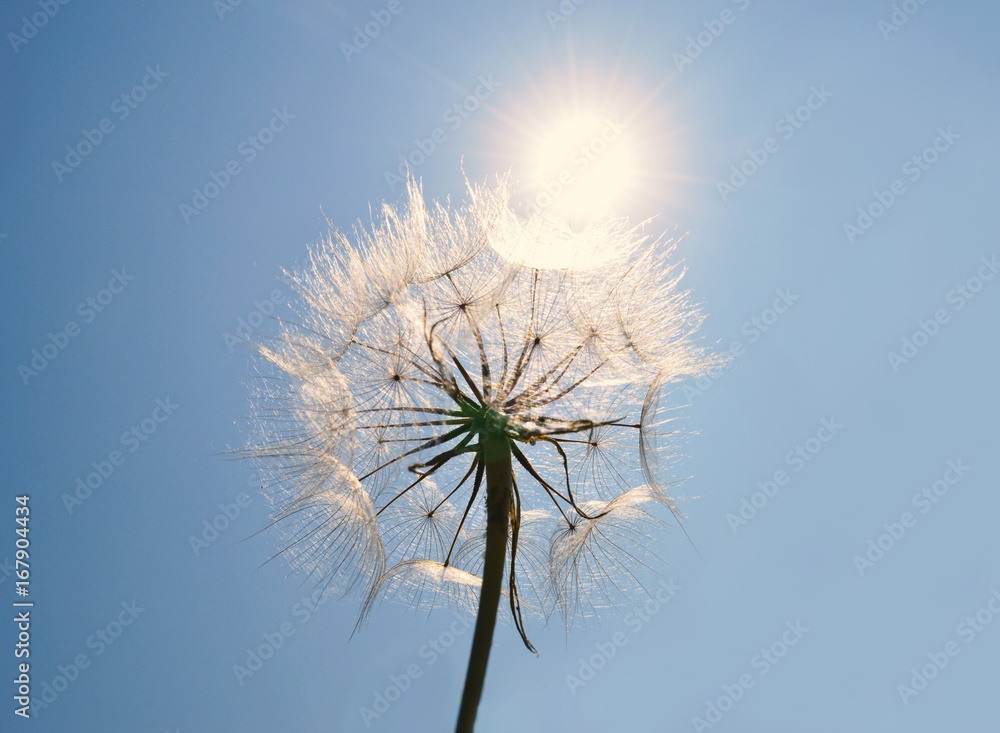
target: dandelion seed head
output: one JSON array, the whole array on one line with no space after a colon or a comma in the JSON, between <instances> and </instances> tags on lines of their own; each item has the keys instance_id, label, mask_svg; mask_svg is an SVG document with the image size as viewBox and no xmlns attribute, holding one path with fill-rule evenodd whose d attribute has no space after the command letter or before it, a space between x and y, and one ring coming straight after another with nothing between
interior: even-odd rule
<instances>
[{"instance_id":1,"label":"dandelion seed head","mask_svg":"<svg viewBox=\"0 0 1000 733\"><path fill-rule=\"evenodd\" d=\"M313 248L301 270L285 275L300 297L294 322L283 323L281 334L256 344L266 366L255 397L256 427L247 450L267 473L274 523L284 528L282 549L296 567L343 592L363 595L363 619L381 599L395 600L416 608L476 609L486 539L484 447L492 436L507 442L513 454L514 481L505 575L512 607L547 618L557 612L568 626L603 609L628 605L643 593L643 576L657 563L650 542L664 534L657 508L675 509L664 474L669 447L663 397L671 382L702 374L718 360L695 343L700 317L679 284L683 271L670 261L673 244L623 220L598 221L577 235L539 216L526 221L512 213L508 184L471 186L468 204L426 204L419 184L410 180L406 204L383 207L369 226L357 226L350 237L336 231ZM545 268L520 255L536 247L566 255ZM596 243L600 244L600 266L573 249Z\"/></svg>"}]
</instances>

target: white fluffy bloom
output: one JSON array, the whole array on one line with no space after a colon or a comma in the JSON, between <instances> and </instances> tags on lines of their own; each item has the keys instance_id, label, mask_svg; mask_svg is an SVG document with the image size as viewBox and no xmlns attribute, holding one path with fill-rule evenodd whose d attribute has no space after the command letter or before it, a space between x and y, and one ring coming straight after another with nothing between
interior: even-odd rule
<instances>
[{"instance_id":1,"label":"white fluffy bloom","mask_svg":"<svg viewBox=\"0 0 1000 733\"><path fill-rule=\"evenodd\" d=\"M523 637L522 610L546 616L557 610L569 625L580 615L632 599L659 532L654 507L674 506L654 465L664 421L658 405L668 382L701 374L716 361L692 342L700 318L678 286L682 271L667 262L669 243L648 241L641 228L610 220L577 235L538 218L525 222L510 211L506 186L472 188L469 204L457 209L425 204L419 187L411 181L407 205L383 208L379 222L349 238L337 233L311 251L308 265L287 277L302 298L297 322L257 348L271 365L257 394L257 430L248 451L268 472L275 522L286 527L285 549L296 565L345 591L360 591L366 614L381 597L416 606L443 605L475 610L486 540L484 435L501 436L513 455L513 483L505 577L511 617ZM538 246L567 252L564 269L540 269L508 255ZM606 256L599 267L577 267L574 247L597 242Z\"/></svg>"}]
</instances>

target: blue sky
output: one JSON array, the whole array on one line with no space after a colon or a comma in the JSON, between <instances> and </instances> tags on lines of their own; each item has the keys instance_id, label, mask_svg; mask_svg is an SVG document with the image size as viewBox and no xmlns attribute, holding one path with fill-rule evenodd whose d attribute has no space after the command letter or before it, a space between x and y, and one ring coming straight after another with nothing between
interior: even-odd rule
<instances>
[{"instance_id":1,"label":"blue sky","mask_svg":"<svg viewBox=\"0 0 1000 733\"><path fill-rule=\"evenodd\" d=\"M676 527L669 532L667 601L565 637L557 625L531 629L540 658L526 653L513 629L498 629L478 731L973 731L994 728L1000 585L996 536L1000 284L995 216L999 181L997 8L981 3L601 2L433 3L242 2L102 3L8 0L0 4L0 257L3 261L5 509L0 594L14 602L15 496L30 495L32 696L55 684L55 699L28 721L16 717L8 686L4 731L439 731L453 726L471 638L446 611L419 618L388 604L351 640L357 607L313 594L271 556L265 509L249 465L218 458L241 441L252 361L224 337L263 310L281 314L289 294L274 274L299 263L330 221L346 230L381 200L399 200L391 175L407 157L429 196L463 198L465 182L511 171L531 200L538 142L571 113L623 122L633 161L613 210L679 237L687 284L708 315L703 339L740 355L716 378L674 390L687 433L678 465L690 544ZM411 683L380 717L366 720L361 710L406 676ZM16 676L14 623L2 628L4 679ZM236 678L252 647L281 645L252 675ZM566 678L595 656L602 667L580 688ZM382 18L377 34L352 53L357 29ZM758 486L782 471L786 482L768 497Z\"/></svg>"}]
</instances>

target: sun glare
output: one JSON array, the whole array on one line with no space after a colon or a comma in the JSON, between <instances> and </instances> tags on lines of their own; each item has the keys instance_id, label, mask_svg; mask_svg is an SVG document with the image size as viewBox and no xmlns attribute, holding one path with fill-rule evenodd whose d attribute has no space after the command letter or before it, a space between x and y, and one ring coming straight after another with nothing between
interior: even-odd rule
<instances>
[{"instance_id":1,"label":"sun glare","mask_svg":"<svg viewBox=\"0 0 1000 733\"><path fill-rule=\"evenodd\" d=\"M539 129L531 135L521 158L522 163L517 172L520 213L529 221L517 241L496 242L494 246L508 259L544 269L557 269L571 266L578 269L593 269L606 263L620 253L608 249L608 237L600 235L600 220L623 213L617 206L626 202L635 182L635 161L627 123L617 116L592 114L574 114L539 124Z\"/></svg>"},{"instance_id":2,"label":"sun glare","mask_svg":"<svg viewBox=\"0 0 1000 733\"><path fill-rule=\"evenodd\" d=\"M494 238L490 243L505 259L518 264L543 269L562 269L571 267L580 270L594 269L608 263L621 254L615 247L619 239L607 236L606 230L590 221L582 230L573 230L564 219L541 215L530 217L524 227L515 228L513 236L502 239Z\"/></svg>"},{"instance_id":3,"label":"sun glare","mask_svg":"<svg viewBox=\"0 0 1000 733\"><path fill-rule=\"evenodd\" d=\"M685 149L678 145L678 131L682 129L673 111L673 103L664 94L667 81L650 87L629 79L614 64L583 68L570 46L567 68L540 80L527 70L522 84L510 88L508 101L493 115L497 125L484 129L483 157L494 162L496 170L508 170L513 189L511 203L520 220L528 222L523 242L502 242L495 245L508 259L545 268L598 268L619 253L602 251L596 243L609 241L599 233L609 219L626 218L636 223L664 214L664 208L678 205L678 181L684 178L681 158Z\"/></svg>"},{"instance_id":4,"label":"sun glare","mask_svg":"<svg viewBox=\"0 0 1000 733\"><path fill-rule=\"evenodd\" d=\"M527 155L527 174L522 183L530 200L528 208L567 220L574 227L600 217L615 213L617 204L626 197L633 182L635 166L628 126L622 119L610 115L578 114L561 119L538 132Z\"/></svg>"}]
</instances>

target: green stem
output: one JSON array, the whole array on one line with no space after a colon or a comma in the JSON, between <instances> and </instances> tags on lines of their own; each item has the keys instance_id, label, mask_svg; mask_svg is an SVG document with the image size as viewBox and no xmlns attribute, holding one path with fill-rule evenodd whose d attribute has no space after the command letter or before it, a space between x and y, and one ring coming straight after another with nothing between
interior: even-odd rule
<instances>
[{"instance_id":1,"label":"green stem","mask_svg":"<svg viewBox=\"0 0 1000 733\"><path fill-rule=\"evenodd\" d=\"M487 515L487 535L479 607L465 685L455 733L472 733L483 688L503 583L509 519L512 497L512 467L510 446L506 436L491 436L484 439L483 454L485 460Z\"/></svg>"}]
</instances>

